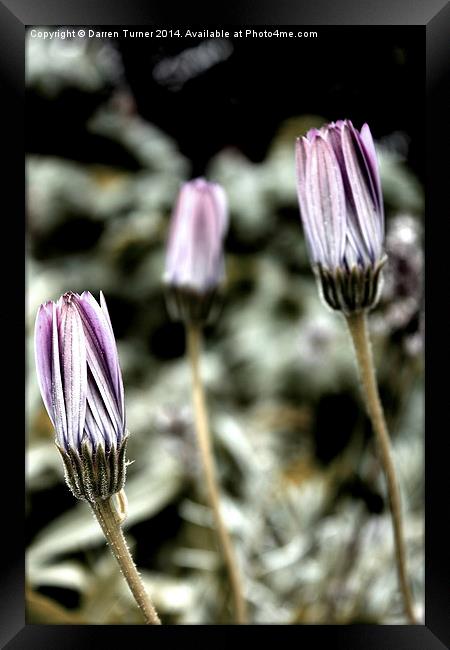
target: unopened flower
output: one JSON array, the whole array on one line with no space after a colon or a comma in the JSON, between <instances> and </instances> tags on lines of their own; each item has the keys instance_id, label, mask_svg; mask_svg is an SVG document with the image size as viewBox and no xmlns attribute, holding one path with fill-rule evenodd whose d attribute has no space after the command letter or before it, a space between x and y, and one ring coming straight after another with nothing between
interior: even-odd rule
<instances>
[{"instance_id":1,"label":"unopened flower","mask_svg":"<svg viewBox=\"0 0 450 650\"><path fill-rule=\"evenodd\" d=\"M228 207L225 193L221 185L199 178L183 184L172 217L167 248L164 280L169 289L170 302L169 306L172 316L187 321L201 321L207 318L214 295L224 279L224 262L223 243L228 224Z\"/></svg>"},{"instance_id":2,"label":"unopened flower","mask_svg":"<svg viewBox=\"0 0 450 650\"><path fill-rule=\"evenodd\" d=\"M35 351L37 374L42 398L56 433L56 443L64 462L67 482L75 497L91 501L107 498L122 489L125 479L125 456L127 436L125 425L124 392L115 339L103 294L100 292L100 306L88 291L80 295L68 291L57 302L49 301L39 307L35 327Z\"/></svg>"},{"instance_id":3,"label":"unopened flower","mask_svg":"<svg viewBox=\"0 0 450 650\"><path fill-rule=\"evenodd\" d=\"M323 297L332 308L348 313L370 308L376 304L379 294L381 269L386 259L383 251L384 229L384 214L380 179L375 148L368 125L364 124L359 133L348 119L324 126L320 129L311 129L306 136L297 139L296 148L297 186L300 209L311 261L320 281Z\"/></svg>"}]
</instances>

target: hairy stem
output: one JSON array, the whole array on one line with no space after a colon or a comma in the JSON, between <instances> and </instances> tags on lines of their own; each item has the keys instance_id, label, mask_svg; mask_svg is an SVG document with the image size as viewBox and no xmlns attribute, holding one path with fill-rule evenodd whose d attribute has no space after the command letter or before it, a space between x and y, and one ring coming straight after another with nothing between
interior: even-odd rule
<instances>
[{"instance_id":1,"label":"hairy stem","mask_svg":"<svg viewBox=\"0 0 450 650\"><path fill-rule=\"evenodd\" d=\"M381 461L386 481L391 513L395 544L396 563L400 588L403 597L405 612L410 623L416 623L413 605L413 601L408 581L406 565L406 554L399 487L392 455L391 444L379 395L378 390L365 312L358 312L346 317L355 351L368 412L375 433Z\"/></svg>"},{"instance_id":2,"label":"hairy stem","mask_svg":"<svg viewBox=\"0 0 450 650\"><path fill-rule=\"evenodd\" d=\"M147 624L156 625L160 625L161 622L148 594L146 592L142 581L132 558L125 539L116 513L110 499L105 500L99 500L90 503L93 511L100 525L113 554L117 561L124 577L133 595L145 618Z\"/></svg>"},{"instance_id":3,"label":"hairy stem","mask_svg":"<svg viewBox=\"0 0 450 650\"><path fill-rule=\"evenodd\" d=\"M205 397L199 369L201 338L201 329L193 325L189 325L187 329L187 341L188 353L192 371L193 397L197 437L206 483L209 502L213 512L216 530L229 576L235 605L236 620L240 624L245 624L247 620L247 609L243 595L239 572L231 539L221 516L219 494L217 483L215 465L212 451Z\"/></svg>"}]
</instances>

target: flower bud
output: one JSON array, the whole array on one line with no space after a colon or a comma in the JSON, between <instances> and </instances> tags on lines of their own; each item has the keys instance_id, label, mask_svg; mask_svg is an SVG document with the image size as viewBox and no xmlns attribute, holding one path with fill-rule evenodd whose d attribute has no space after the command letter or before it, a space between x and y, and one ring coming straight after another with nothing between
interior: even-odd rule
<instances>
[{"instance_id":1,"label":"flower bud","mask_svg":"<svg viewBox=\"0 0 450 650\"><path fill-rule=\"evenodd\" d=\"M38 311L35 328L35 353L38 381L43 401L56 432L56 444L64 461L67 484L76 498L92 501L107 498L122 489L125 481L125 456L127 436L125 425L124 392L115 340L105 300L100 292L100 306L88 291L79 295L68 291L56 302L50 301L41 305Z\"/></svg>"},{"instance_id":2,"label":"flower bud","mask_svg":"<svg viewBox=\"0 0 450 650\"><path fill-rule=\"evenodd\" d=\"M318 276L323 298L330 307L348 314L373 307L376 303L379 295L381 270L386 258L383 251L384 223L383 201L378 166L374 144L368 125L364 124L359 133L348 119L324 126L320 130L311 129L306 136L296 140L297 189L301 215L312 265Z\"/></svg>"},{"instance_id":3,"label":"flower bud","mask_svg":"<svg viewBox=\"0 0 450 650\"><path fill-rule=\"evenodd\" d=\"M207 320L214 297L224 278L224 264L223 243L228 224L228 210L225 192L220 185L199 178L185 183L181 188L172 217L166 255L164 281L168 289L168 304L171 315L175 318L188 322L202 322Z\"/></svg>"}]
</instances>

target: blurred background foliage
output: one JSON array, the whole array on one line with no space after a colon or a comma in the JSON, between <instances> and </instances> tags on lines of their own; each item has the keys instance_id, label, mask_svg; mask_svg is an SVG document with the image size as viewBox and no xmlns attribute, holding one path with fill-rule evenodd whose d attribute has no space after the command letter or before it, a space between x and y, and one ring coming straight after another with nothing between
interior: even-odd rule
<instances>
[{"instance_id":1,"label":"blurred background foliage","mask_svg":"<svg viewBox=\"0 0 450 650\"><path fill-rule=\"evenodd\" d=\"M321 32L322 43L290 42L222 40L27 40L27 344L28 348L27 537L27 599L29 623L143 623L87 504L75 501L65 484L52 428L38 392L33 355L34 318L39 304L68 290L105 292L117 340L125 386L130 458L126 488L130 508L125 530L137 563L164 623L224 623L232 621L227 581L217 550L196 450L183 326L168 319L161 280L169 217L181 181L200 175L222 183L229 197L231 220L227 241L227 287L217 320L207 327L203 364L226 522L234 538L253 623L394 623L403 621L394 563L390 519L371 431L363 409L349 339L342 319L322 306L309 265L298 215L293 162L294 137L326 121L350 117L358 128L368 120L377 143L387 217L387 265L382 299L370 318L379 379L402 489L410 576L419 610L423 605L424 572L423 459L423 206L420 74L423 53L417 32L391 29L381 33L362 29L346 33Z\"/></svg>"}]
</instances>

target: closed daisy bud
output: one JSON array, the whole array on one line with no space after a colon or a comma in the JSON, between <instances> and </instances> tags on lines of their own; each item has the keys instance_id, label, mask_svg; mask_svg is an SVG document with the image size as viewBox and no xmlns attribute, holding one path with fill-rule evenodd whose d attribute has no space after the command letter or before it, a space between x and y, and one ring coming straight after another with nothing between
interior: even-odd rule
<instances>
[{"instance_id":1,"label":"closed daisy bud","mask_svg":"<svg viewBox=\"0 0 450 650\"><path fill-rule=\"evenodd\" d=\"M383 248L384 232L384 218L382 192L375 149L369 126L365 123L359 133L348 119L324 126L320 129L311 129L306 136L297 139L296 148L297 188L302 221L312 264L320 282L323 297L328 305L347 314L371 308L377 303L381 284L380 279L382 267L386 259Z\"/></svg>"},{"instance_id":2,"label":"closed daisy bud","mask_svg":"<svg viewBox=\"0 0 450 650\"><path fill-rule=\"evenodd\" d=\"M123 488L125 477L125 456L127 436L125 425L124 393L115 340L104 296L100 293L100 306L88 291L79 295L68 291L56 302L50 301L40 306L37 316L35 328L35 351L37 374L42 398L56 433L56 444L64 461L67 483L76 498L92 501L106 499Z\"/></svg>"},{"instance_id":3,"label":"closed daisy bud","mask_svg":"<svg viewBox=\"0 0 450 650\"><path fill-rule=\"evenodd\" d=\"M199 178L185 183L181 188L172 217L167 248L164 281L168 289L168 304L171 315L175 318L188 322L202 322L207 320L214 297L224 278L224 264L223 243L228 224L228 210L225 192L220 185Z\"/></svg>"}]
</instances>

